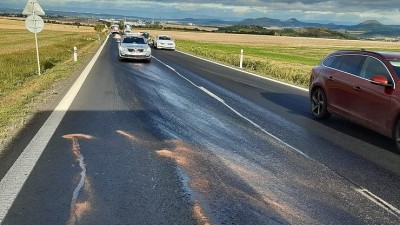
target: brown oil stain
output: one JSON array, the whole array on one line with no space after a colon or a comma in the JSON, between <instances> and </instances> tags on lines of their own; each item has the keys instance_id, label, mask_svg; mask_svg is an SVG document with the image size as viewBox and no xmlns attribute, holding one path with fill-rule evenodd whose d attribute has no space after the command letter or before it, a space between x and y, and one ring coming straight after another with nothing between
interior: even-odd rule
<instances>
[{"instance_id":1,"label":"brown oil stain","mask_svg":"<svg viewBox=\"0 0 400 225\"><path fill-rule=\"evenodd\" d=\"M139 140L136 136L125 131L121 130L118 130L115 132L123 136L124 136L133 141L138 142Z\"/></svg>"},{"instance_id":2,"label":"brown oil stain","mask_svg":"<svg viewBox=\"0 0 400 225\"><path fill-rule=\"evenodd\" d=\"M225 204L218 200L223 192L223 198L228 198L236 204L246 204L247 207L259 209L266 212L274 212L286 220L294 223L299 222L312 221L312 218L307 218L295 208L282 202L275 200L266 193L255 194L229 184L225 180L224 174L228 173L225 168L245 175L252 179L266 179L259 174L255 173L233 163L226 162L225 160L221 161L216 157L181 140L170 140L162 142L162 146L167 146L156 151L159 156L174 160L177 165L184 169L189 176L189 186L198 193L203 196L196 200L192 210L194 215L200 224L207 225L213 224L201 206L200 201L212 202L214 205ZM135 135L121 131L116 132L137 143L151 143L141 140ZM220 205L221 209L226 206Z\"/></svg>"},{"instance_id":3,"label":"brown oil stain","mask_svg":"<svg viewBox=\"0 0 400 225\"><path fill-rule=\"evenodd\" d=\"M91 207L91 203L87 201L80 203L76 203L75 210L75 217L79 220L81 220L84 214L91 210L92 209Z\"/></svg>"},{"instance_id":4,"label":"brown oil stain","mask_svg":"<svg viewBox=\"0 0 400 225\"><path fill-rule=\"evenodd\" d=\"M73 192L73 196L71 202L70 213L70 217L66 225L74 225L76 222L76 220L81 220L84 214L85 214L92 209L90 201L78 202L78 197L81 189L88 193L89 199L93 198L92 197L91 184L86 175L87 170L84 162L84 158L81 152L80 146L78 140L79 139L84 139L91 140L95 138L91 135L83 134L69 134L61 137L72 140L72 151L74 154L77 161L79 161L80 168L82 169L80 182Z\"/></svg>"},{"instance_id":5,"label":"brown oil stain","mask_svg":"<svg viewBox=\"0 0 400 225\"><path fill-rule=\"evenodd\" d=\"M197 202L193 207L193 211L195 216L197 220L198 221L203 225L212 225L212 224L209 218L206 216L205 215L201 207Z\"/></svg>"},{"instance_id":6,"label":"brown oil stain","mask_svg":"<svg viewBox=\"0 0 400 225\"><path fill-rule=\"evenodd\" d=\"M86 139L90 140L95 138L94 137L90 135L84 134L70 134L66 135L61 136L66 139Z\"/></svg>"},{"instance_id":7,"label":"brown oil stain","mask_svg":"<svg viewBox=\"0 0 400 225\"><path fill-rule=\"evenodd\" d=\"M172 159L180 166L186 170L190 176L189 182L189 186L193 189L203 194L207 194L210 190L211 186L210 182L202 175L202 171L197 170L202 167L197 163L197 159L205 157L198 156L202 153L196 150L191 146L180 140L176 140L162 141L159 143L155 143L152 141L143 140L136 135L122 130L117 130L116 133L120 134L136 144L146 145L146 148L150 148L155 145L159 145L171 147L158 150L156 152L159 156ZM196 218L201 224L206 225L210 225L212 224L201 207L197 202L193 207L193 212Z\"/></svg>"}]
</instances>

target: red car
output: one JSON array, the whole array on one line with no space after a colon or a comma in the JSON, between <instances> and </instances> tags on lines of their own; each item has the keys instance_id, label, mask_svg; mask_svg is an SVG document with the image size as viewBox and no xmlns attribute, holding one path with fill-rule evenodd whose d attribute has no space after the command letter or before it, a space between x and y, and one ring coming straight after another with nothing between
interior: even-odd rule
<instances>
[{"instance_id":1,"label":"red car","mask_svg":"<svg viewBox=\"0 0 400 225\"><path fill-rule=\"evenodd\" d=\"M320 119L326 119L330 117L331 113L335 113L356 123L394 139L398 151L400 151L400 53L375 52L360 50L353 51L337 51L330 54L322 60L320 64L313 68L310 80L309 90L312 112L315 118Z\"/></svg>"}]
</instances>

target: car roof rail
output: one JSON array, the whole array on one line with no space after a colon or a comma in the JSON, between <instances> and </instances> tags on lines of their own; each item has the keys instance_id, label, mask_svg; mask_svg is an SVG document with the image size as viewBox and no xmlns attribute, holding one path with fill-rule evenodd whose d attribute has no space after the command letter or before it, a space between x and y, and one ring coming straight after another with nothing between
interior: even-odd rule
<instances>
[{"instance_id":1,"label":"car roof rail","mask_svg":"<svg viewBox=\"0 0 400 225\"><path fill-rule=\"evenodd\" d=\"M376 51L367 50L363 48L359 49L361 50L347 49L339 50L335 51L335 53L339 53L341 52L346 53L346 52L350 53L354 53L361 52L375 54L381 56L382 56L382 54Z\"/></svg>"}]
</instances>

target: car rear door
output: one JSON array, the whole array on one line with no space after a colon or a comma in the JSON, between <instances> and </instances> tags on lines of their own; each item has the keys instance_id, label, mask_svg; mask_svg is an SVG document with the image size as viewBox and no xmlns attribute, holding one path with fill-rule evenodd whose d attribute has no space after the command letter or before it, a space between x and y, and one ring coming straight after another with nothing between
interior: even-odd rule
<instances>
[{"instance_id":1,"label":"car rear door","mask_svg":"<svg viewBox=\"0 0 400 225\"><path fill-rule=\"evenodd\" d=\"M329 106L335 112L344 116L352 118L354 114L353 106L357 99L354 95L354 89L359 78L358 75L363 61L366 57L359 55L342 55L339 59L334 66L334 70L327 78L326 86Z\"/></svg>"}]
</instances>

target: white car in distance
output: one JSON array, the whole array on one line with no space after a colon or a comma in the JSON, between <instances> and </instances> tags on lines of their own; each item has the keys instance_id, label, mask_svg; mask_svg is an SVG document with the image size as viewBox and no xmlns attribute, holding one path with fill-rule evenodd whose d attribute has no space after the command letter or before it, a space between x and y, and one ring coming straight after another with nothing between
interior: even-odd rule
<instances>
[{"instance_id":1,"label":"white car in distance","mask_svg":"<svg viewBox=\"0 0 400 225\"><path fill-rule=\"evenodd\" d=\"M157 35L155 39L153 44L155 49L164 49L175 50L176 47L175 42L170 36L166 35Z\"/></svg>"}]
</instances>

